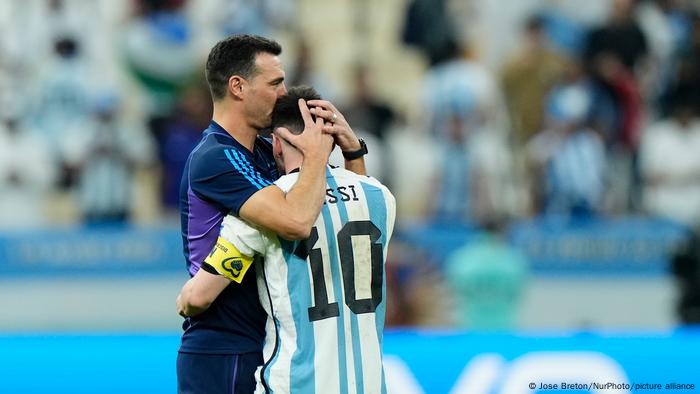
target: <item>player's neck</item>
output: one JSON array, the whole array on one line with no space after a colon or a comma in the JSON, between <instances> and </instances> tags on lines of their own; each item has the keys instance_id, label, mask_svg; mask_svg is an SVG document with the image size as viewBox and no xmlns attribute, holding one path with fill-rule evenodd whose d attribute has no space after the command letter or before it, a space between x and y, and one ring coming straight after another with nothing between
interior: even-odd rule
<instances>
[{"instance_id":1,"label":"player's neck","mask_svg":"<svg viewBox=\"0 0 700 394\"><path fill-rule=\"evenodd\" d=\"M258 130L252 127L245 121L245 117L239 114L231 108L228 108L224 105L218 105L214 103L213 120L221 126L224 130L241 144L249 150L253 151L255 140L258 134Z\"/></svg>"},{"instance_id":2,"label":"player's neck","mask_svg":"<svg viewBox=\"0 0 700 394\"><path fill-rule=\"evenodd\" d=\"M302 166L303 162L303 157L301 153L297 150L293 148L288 148L283 151L284 158L285 174L288 174L294 170L298 169Z\"/></svg>"}]
</instances>

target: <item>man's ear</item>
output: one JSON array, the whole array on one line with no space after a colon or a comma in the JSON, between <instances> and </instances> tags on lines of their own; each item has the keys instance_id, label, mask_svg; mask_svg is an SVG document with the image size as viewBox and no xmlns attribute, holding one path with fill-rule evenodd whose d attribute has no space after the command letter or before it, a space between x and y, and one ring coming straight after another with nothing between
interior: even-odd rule
<instances>
[{"instance_id":1,"label":"man's ear","mask_svg":"<svg viewBox=\"0 0 700 394\"><path fill-rule=\"evenodd\" d=\"M275 132L273 130L272 136L273 154L276 156L281 157L282 147L282 142L281 138L277 136Z\"/></svg>"},{"instance_id":2,"label":"man's ear","mask_svg":"<svg viewBox=\"0 0 700 394\"><path fill-rule=\"evenodd\" d=\"M246 82L243 78L237 75L234 75L229 78L228 83L228 90L234 97L238 99L242 99L244 86Z\"/></svg>"}]
</instances>

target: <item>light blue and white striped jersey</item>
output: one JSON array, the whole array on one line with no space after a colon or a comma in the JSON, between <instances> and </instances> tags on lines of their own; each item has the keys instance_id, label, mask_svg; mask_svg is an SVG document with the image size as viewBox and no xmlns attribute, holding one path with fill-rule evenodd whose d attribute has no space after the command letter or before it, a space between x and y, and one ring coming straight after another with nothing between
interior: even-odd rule
<instances>
[{"instance_id":1,"label":"light blue and white striped jersey","mask_svg":"<svg viewBox=\"0 0 700 394\"><path fill-rule=\"evenodd\" d=\"M260 300L268 315L264 351L264 365L256 371L257 393L387 393L382 363L382 343L386 304L386 286L384 268L388 243L392 235L395 218L395 199L389 190L374 178L358 175L341 168L329 168L326 173L327 179L326 201L308 239L303 241L287 241L268 231L256 228L231 215L224 218L221 236L247 255L264 255L264 261L256 266ZM298 178L298 173L281 177L275 184L285 192L289 191Z\"/></svg>"}]
</instances>

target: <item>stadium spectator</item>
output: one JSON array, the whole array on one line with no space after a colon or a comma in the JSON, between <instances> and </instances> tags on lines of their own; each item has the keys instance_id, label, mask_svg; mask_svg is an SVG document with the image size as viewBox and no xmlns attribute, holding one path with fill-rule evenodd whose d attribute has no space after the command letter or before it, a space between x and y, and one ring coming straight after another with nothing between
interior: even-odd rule
<instances>
[{"instance_id":1,"label":"stadium spectator","mask_svg":"<svg viewBox=\"0 0 700 394\"><path fill-rule=\"evenodd\" d=\"M503 221L485 219L482 231L465 245L448 256L445 263L445 277L457 300L457 307L460 326L473 330L509 330L517 328L518 311L525 283L528 267L527 259L521 252L508 244L503 237Z\"/></svg>"},{"instance_id":2,"label":"stadium spectator","mask_svg":"<svg viewBox=\"0 0 700 394\"><path fill-rule=\"evenodd\" d=\"M381 172L369 171L385 184L390 186L392 172L390 166L392 162L389 152L385 147L387 135L396 119L396 114L389 104L374 94L372 76L369 67L365 64L357 64L353 72L353 81L352 85L354 90L348 105L344 106L343 113L358 133L367 132L377 139L377 148L372 144L375 155L380 161Z\"/></svg>"},{"instance_id":3,"label":"stadium spectator","mask_svg":"<svg viewBox=\"0 0 700 394\"><path fill-rule=\"evenodd\" d=\"M402 37L402 42L407 45L417 47L427 58L431 67L454 56L454 43L457 39L457 32L448 12L448 0L412 0L407 6L403 24Z\"/></svg>"},{"instance_id":4,"label":"stadium spectator","mask_svg":"<svg viewBox=\"0 0 700 394\"><path fill-rule=\"evenodd\" d=\"M583 49L585 43L587 26L583 23L567 13L565 9L556 6L562 3L557 1L557 4L542 10L540 16L543 30L547 38L552 44L552 49L565 56L572 57L579 57Z\"/></svg>"},{"instance_id":5,"label":"stadium spectator","mask_svg":"<svg viewBox=\"0 0 700 394\"><path fill-rule=\"evenodd\" d=\"M0 107L0 228L7 230L14 230L32 228L38 228L48 225L47 218L46 196L56 179L56 167L51 159L51 155L47 140L34 130L24 120L21 108L5 99Z\"/></svg>"},{"instance_id":6,"label":"stadium spectator","mask_svg":"<svg viewBox=\"0 0 700 394\"><path fill-rule=\"evenodd\" d=\"M365 64L357 64L353 71L353 81L352 86L354 90L350 100L344 111L346 117L355 127L366 131L383 141L396 117L395 112L388 103L376 96L373 90L374 84L370 68Z\"/></svg>"},{"instance_id":7,"label":"stadium spectator","mask_svg":"<svg viewBox=\"0 0 700 394\"><path fill-rule=\"evenodd\" d=\"M262 0L258 1L240 0L196 0L196 7L194 2L190 3L191 12L195 13L196 27L204 27L214 31L205 33L211 34L215 41L227 36L238 34L246 34L265 35L273 33L275 28L288 26L294 19L296 15L297 0Z\"/></svg>"},{"instance_id":8,"label":"stadium spectator","mask_svg":"<svg viewBox=\"0 0 700 394\"><path fill-rule=\"evenodd\" d=\"M692 27L691 15L687 2L674 0L650 0L640 2L636 14L639 25L648 41L650 70L644 83L644 96L652 106L650 110L659 111L662 116L668 116L668 97L673 87L674 74L678 65L679 55L687 51L689 46Z\"/></svg>"},{"instance_id":9,"label":"stadium spectator","mask_svg":"<svg viewBox=\"0 0 700 394\"><path fill-rule=\"evenodd\" d=\"M90 115L94 91L97 83L81 50L80 41L72 37L58 37L54 43L55 56L51 58L42 75L38 79L36 98L33 103L32 118L37 128L48 143L52 150L51 155L55 157L60 166L65 164L66 150L71 148L67 144L73 143L64 138L66 133L83 133L82 128ZM72 174L65 169L61 176L61 186L69 186L73 183Z\"/></svg>"},{"instance_id":10,"label":"stadium spectator","mask_svg":"<svg viewBox=\"0 0 700 394\"><path fill-rule=\"evenodd\" d=\"M692 228L700 226L700 122L692 105L692 96L695 92L679 91L674 94L672 117L655 122L645 131L640 150L640 163L644 184L644 208L651 214L673 219Z\"/></svg>"},{"instance_id":11,"label":"stadium spectator","mask_svg":"<svg viewBox=\"0 0 700 394\"><path fill-rule=\"evenodd\" d=\"M644 107L641 82L649 75L649 67L648 63L649 47L648 41L634 16L636 2L632 0L613 0L610 17L606 23L592 30L587 37L584 53L584 58L595 83L608 92L616 104L618 116L616 124L603 135L609 152L614 186L621 183L630 186L619 194L625 201L622 205L628 210L635 210L639 208L640 182L637 161L637 152Z\"/></svg>"},{"instance_id":12,"label":"stadium spectator","mask_svg":"<svg viewBox=\"0 0 700 394\"><path fill-rule=\"evenodd\" d=\"M616 57L628 72L634 73L648 54L648 46L646 37L634 18L635 0L613 0L610 18L606 23L593 29L587 37L584 56L589 61L594 61L597 56L607 53Z\"/></svg>"},{"instance_id":13,"label":"stadium spectator","mask_svg":"<svg viewBox=\"0 0 700 394\"><path fill-rule=\"evenodd\" d=\"M296 50L293 63L288 68L288 78L290 86L299 86L303 85L314 86L322 96L332 101L337 98L338 93L337 89L332 80L316 67L314 56L315 55L314 48L303 36L298 36L296 44Z\"/></svg>"},{"instance_id":14,"label":"stadium spectator","mask_svg":"<svg viewBox=\"0 0 700 394\"><path fill-rule=\"evenodd\" d=\"M431 67L427 70L423 79L423 95L421 104L425 105L425 117L428 121L427 129L435 135L438 141L444 141L448 136L452 120L445 116L456 112L466 113L465 107L474 112L469 121L475 127L487 127L498 132L504 132L507 128L507 112L501 90L493 72L485 65L473 58L470 48L461 45L456 41L451 41L449 48L449 57L443 61Z\"/></svg>"},{"instance_id":15,"label":"stadium spectator","mask_svg":"<svg viewBox=\"0 0 700 394\"><path fill-rule=\"evenodd\" d=\"M66 136L73 141L71 147L66 156L66 160L78 175L77 189L79 205L83 220L86 224L100 224L123 223L129 219L133 206L133 198L132 194L135 172L137 168L151 164L155 155L154 143L147 131L133 124L126 124L125 119L120 115L121 104L120 99L114 92L104 92L96 101L92 116L80 129L80 132Z\"/></svg>"},{"instance_id":16,"label":"stadium spectator","mask_svg":"<svg viewBox=\"0 0 700 394\"><path fill-rule=\"evenodd\" d=\"M186 0L137 0L135 14L123 29L123 58L131 74L145 91L147 100L145 106L150 130L155 138L159 140L169 117L173 110L179 93L190 81L198 70L199 59L193 32L192 22L185 10Z\"/></svg>"},{"instance_id":17,"label":"stadium spectator","mask_svg":"<svg viewBox=\"0 0 700 394\"><path fill-rule=\"evenodd\" d=\"M451 42L449 59L430 68L426 73L423 84L425 109L426 126L435 139L441 153L435 183L433 200L430 204L434 216L456 220L472 220L475 206L474 199L475 194L474 182L472 137L478 133L495 139L506 134L499 116L503 110L500 93L492 73L486 67L475 61L464 58L462 50L456 42Z\"/></svg>"},{"instance_id":18,"label":"stadium spectator","mask_svg":"<svg viewBox=\"0 0 700 394\"><path fill-rule=\"evenodd\" d=\"M208 91L198 84L193 84L179 95L175 111L168 121L158 143L160 160L162 168L161 200L166 210L177 210L179 205L178 193L183 170L188 156L201 137L201 132L209 123L211 115L211 103Z\"/></svg>"},{"instance_id":19,"label":"stadium spectator","mask_svg":"<svg viewBox=\"0 0 700 394\"><path fill-rule=\"evenodd\" d=\"M689 99L696 113L700 113L700 73L697 71L700 70L700 15L695 14L692 20L692 27L688 45L679 53L678 68L670 88L668 101L673 98L673 92L682 91L686 94L689 94Z\"/></svg>"},{"instance_id":20,"label":"stadium spectator","mask_svg":"<svg viewBox=\"0 0 700 394\"><path fill-rule=\"evenodd\" d=\"M528 147L529 154L535 166L535 173L542 174L532 179L542 180L543 184L535 185L533 192L542 194L534 198L544 213L571 216L588 216L599 212L602 207L606 181L606 163L605 148L599 135L585 126L585 120L590 108L591 96L586 85L575 84L558 86L553 91L548 99L547 108L549 118L548 127L533 138Z\"/></svg>"},{"instance_id":21,"label":"stadium spectator","mask_svg":"<svg viewBox=\"0 0 700 394\"><path fill-rule=\"evenodd\" d=\"M474 181L469 153L468 140L473 129L470 130L467 117L472 113L456 111L454 113L446 114L443 120L448 122L447 128L439 146L440 152L440 163L435 178L430 210L432 216L437 219L442 220L467 221L472 220L473 210Z\"/></svg>"},{"instance_id":22,"label":"stadium spectator","mask_svg":"<svg viewBox=\"0 0 700 394\"><path fill-rule=\"evenodd\" d=\"M539 16L531 16L524 27L524 42L518 46L518 50L507 62L501 76L503 91L509 109L513 135L517 147L524 146L531 137L541 130L543 126L544 104L546 96L563 75L564 59L549 48L549 43L544 32L543 19Z\"/></svg>"}]
</instances>

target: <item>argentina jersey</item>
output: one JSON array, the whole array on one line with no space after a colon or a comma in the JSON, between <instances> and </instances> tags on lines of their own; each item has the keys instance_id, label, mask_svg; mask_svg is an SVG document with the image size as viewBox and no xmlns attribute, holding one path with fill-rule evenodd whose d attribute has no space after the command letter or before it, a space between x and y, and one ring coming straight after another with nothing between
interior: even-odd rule
<instances>
[{"instance_id":1,"label":"argentina jersey","mask_svg":"<svg viewBox=\"0 0 700 394\"><path fill-rule=\"evenodd\" d=\"M308 239L301 241L287 241L269 232L257 230L229 214L224 220L221 235L247 254L255 253L265 255L257 270L260 300L268 315L263 355L265 364L256 371L257 393L386 393L382 361L382 343L386 306L386 289L384 269L388 243L393 231L395 216L395 199L389 190L375 179L338 168L327 171L327 187L326 200ZM298 178L298 173L281 177L276 183L284 191L289 191Z\"/></svg>"}]
</instances>

